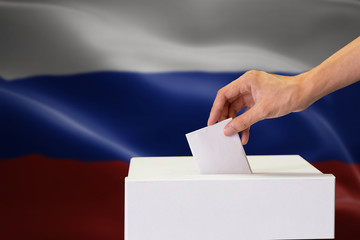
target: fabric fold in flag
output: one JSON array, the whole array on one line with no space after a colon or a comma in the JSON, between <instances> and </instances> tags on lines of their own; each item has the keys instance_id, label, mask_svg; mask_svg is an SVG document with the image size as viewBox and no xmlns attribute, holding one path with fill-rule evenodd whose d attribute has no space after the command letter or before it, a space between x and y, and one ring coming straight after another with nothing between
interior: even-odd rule
<instances>
[{"instance_id":1,"label":"fabric fold in flag","mask_svg":"<svg viewBox=\"0 0 360 240\"><path fill-rule=\"evenodd\" d=\"M0 236L4 239L121 239L123 235L123 179L127 174L128 163L131 157L150 156L191 156L185 134L205 126L217 91L249 70L253 69L288 75L296 75L312 68L359 35L360 23L360 6L356 1L252 1L173 1L51 0L5 0L0 2L0 172L2 197L0 222L3 227ZM359 188L359 172L360 157L359 144L356 138L360 133L360 101L356 101L360 88L359 82L324 97L304 111L279 118L261 121L251 127L249 143L243 147L248 155L280 155L299 154L324 173L333 173L336 177L336 239L360 239Z\"/></svg>"}]
</instances>

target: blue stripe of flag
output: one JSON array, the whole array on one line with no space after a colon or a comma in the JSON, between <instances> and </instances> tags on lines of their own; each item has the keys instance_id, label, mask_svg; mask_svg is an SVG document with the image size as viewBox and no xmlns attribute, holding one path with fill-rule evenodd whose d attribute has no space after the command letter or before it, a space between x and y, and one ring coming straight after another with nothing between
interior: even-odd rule
<instances>
[{"instance_id":1,"label":"blue stripe of flag","mask_svg":"<svg viewBox=\"0 0 360 240\"><path fill-rule=\"evenodd\" d=\"M38 76L10 81L0 80L0 109L1 113L0 124L1 133L0 142L1 146L0 159L7 159L35 153L42 154L49 157L73 159L84 161L101 161L121 159L126 161L135 156L176 156L191 155L184 134L205 126L217 90L240 76L243 72L226 73L192 72L141 73L127 72L95 72L79 74L56 76ZM303 112L295 113L276 119L262 121L251 128L250 141L245 147L247 154L299 154L311 162L315 162L334 159L349 163L360 163L360 150L357 138L360 134L360 102L358 98L360 87L359 83L333 93L320 100Z\"/></svg>"}]
</instances>

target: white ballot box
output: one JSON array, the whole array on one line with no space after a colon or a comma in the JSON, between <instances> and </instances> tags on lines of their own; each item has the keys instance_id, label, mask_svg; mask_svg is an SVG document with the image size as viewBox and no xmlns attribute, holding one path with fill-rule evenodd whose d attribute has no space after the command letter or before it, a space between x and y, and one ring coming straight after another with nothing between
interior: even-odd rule
<instances>
[{"instance_id":1,"label":"white ballot box","mask_svg":"<svg viewBox=\"0 0 360 240\"><path fill-rule=\"evenodd\" d=\"M205 175L199 174L194 161L192 157L165 157L131 158L129 173L125 180L125 240L202 240L301 239L330 239L334 237L335 176L328 174L323 174L298 155L285 155L281 156L247 156L253 174L227 174Z\"/></svg>"}]
</instances>

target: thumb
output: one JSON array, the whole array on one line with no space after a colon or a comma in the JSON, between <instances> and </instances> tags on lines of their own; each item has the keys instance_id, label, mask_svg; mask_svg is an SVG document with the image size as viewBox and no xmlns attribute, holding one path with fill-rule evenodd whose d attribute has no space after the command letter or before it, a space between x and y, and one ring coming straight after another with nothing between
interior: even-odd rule
<instances>
[{"instance_id":1,"label":"thumb","mask_svg":"<svg viewBox=\"0 0 360 240\"><path fill-rule=\"evenodd\" d=\"M227 136L231 136L246 129L250 128L250 126L257 122L261 120L260 114L257 112L255 107L253 107L239 116L235 118L226 125L224 129L224 134Z\"/></svg>"}]
</instances>

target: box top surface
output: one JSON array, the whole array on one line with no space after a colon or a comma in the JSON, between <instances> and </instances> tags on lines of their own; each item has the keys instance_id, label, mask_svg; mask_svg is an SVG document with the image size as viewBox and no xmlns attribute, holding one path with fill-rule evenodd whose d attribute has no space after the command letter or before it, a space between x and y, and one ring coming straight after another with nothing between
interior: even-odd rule
<instances>
[{"instance_id":1,"label":"box top surface","mask_svg":"<svg viewBox=\"0 0 360 240\"><path fill-rule=\"evenodd\" d=\"M323 174L304 159L298 155L267 155L265 156L247 156L250 165L253 172L253 174L199 174L196 164L193 157L137 157L131 159L128 177L127 180L162 180L207 180L222 180L252 179L275 178L322 178L335 177L330 174Z\"/></svg>"}]
</instances>

